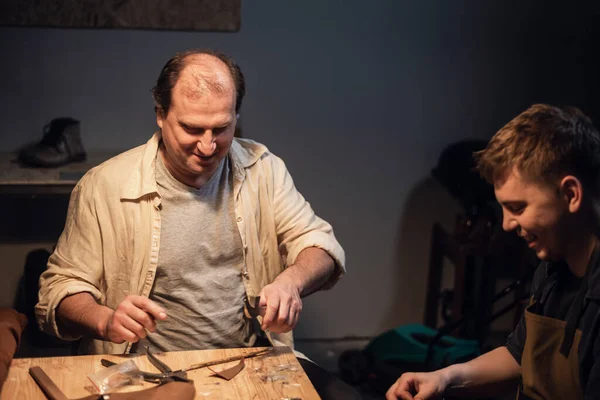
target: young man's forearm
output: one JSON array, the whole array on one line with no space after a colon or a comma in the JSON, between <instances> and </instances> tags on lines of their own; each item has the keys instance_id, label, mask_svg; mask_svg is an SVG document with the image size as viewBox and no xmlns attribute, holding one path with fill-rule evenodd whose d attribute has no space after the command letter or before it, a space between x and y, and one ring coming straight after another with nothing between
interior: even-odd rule
<instances>
[{"instance_id":1,"label":"young man's forearm","mask_svg":"<svg viewBox=\"0 0 600 400\"><path fill-rule=\"evenodd\" d=\"M440 371L444 373L448 382L446 394L459 396L496 394L509 391L515 388L521 371L520 366L504 345L466 363L458 364L450 366Z\"/></svg>"},{"instance_id":2,"label":"young man's forearm","mask_svg":"<svg viewBox=\"0 0 600 400\"><path fill-rule=\"evenodd\" d=\"M86 292L82 292L67 297L62 300L59 305L56 311L58 327L71 335L76 336L82 335L91 336L97 339L104 340L105 323L113 312L113 310L105 306L98 304L92 295Z\"/></svg>"},{"instance_id":3,"label":"young man's forearm","mask_svg":"<svg viewBox=\"0 0 600 400\"><path fill-rule=\"evenodd\" d=\"M326 283L333 273L335 268L335 263L332 257L325 251L316 247L310 247L301 251L296 258L295 263L284 270L275 280L291 280L298 289L301 297L304 297L320 289Z\"/></svg>"}]
</instances>

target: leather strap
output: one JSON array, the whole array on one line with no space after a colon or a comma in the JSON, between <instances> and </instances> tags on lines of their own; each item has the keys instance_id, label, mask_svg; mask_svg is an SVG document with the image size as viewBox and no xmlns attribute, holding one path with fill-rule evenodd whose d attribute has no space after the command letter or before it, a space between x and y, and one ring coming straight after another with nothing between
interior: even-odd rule
<instances>
[{"instance_id":1,"label":"leather strap","mask_svg":"<svg viewBox=\"0 0 600 400\"><path fill-rule=\"evenodd\" d=\"M30 374L49 400L55 400L69 400L60 389L56 385L47 374L43 371L40 366L30 367L29 372Z\"/></svg>"},{"instance_id":2,"label":"leather strap","mask_svg":"<svg viewBox=\"0 0 600 400\"><path fill-rule=\"evenodd\" d=\"M600 249L595 248L589 262L579 290L577 294L576 298L570 308L566 318L566 323L564 335L560 350L561 354L565 357L568 357L572 345L579 321L585 308L585 298L587 294L590 271L597 263L600 256Z\"/></svg>"}]
</instances>

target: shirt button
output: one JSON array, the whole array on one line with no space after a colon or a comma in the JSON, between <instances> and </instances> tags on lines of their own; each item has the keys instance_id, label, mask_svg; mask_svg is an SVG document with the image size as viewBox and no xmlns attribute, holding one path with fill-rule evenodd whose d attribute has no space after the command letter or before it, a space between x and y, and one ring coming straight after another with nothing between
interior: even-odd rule
<instances>
[{"instance_id":1,"label":"shirt button","mask_svg":"<svg viewBox=\"0 0 600 400\"><path fill-rule=\"evenodd\" d=\"M241 222L242 221L242 217L237 217L236 221L237 219L237 222Z\"/></svg>"},{"instance_id":2,"label":"shirt button","mask_svg":"<svg viewBox=\"0 0 600 400\"><path fill-rule=\"evenodd\" d=\"M245 271L241 274L246 278L248 278L249 274L248 271Z\"/></svg>"}]
</instances>

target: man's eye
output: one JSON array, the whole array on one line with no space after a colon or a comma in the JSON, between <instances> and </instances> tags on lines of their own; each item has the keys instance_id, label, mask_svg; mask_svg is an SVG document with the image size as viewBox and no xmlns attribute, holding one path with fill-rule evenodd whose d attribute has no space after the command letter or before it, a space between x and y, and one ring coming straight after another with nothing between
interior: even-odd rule
<instances>
[{"instance_id":1,"label":"man's eye","mask_svg":"<svg viewBox=\"0 0 600 400\"><path fill-rule=\"evenodd\" d=\"M227 127L223 127L215 128L213 132L216 136L217 135L224 133L227 130L229 126L225 126Z\"/></svg>"},{"instance_id":2,"label":"man's eye","mask_svg":"<svg viewBox=\"0 0 600 400\"><path fill-rule=\"evenodd\" d=\"M525 207L526 206L515 206L517 207L512 207L511 213L512 212L514 214L520 214L524 211Z\"/></svg>"},{"instance_id":3,"label":"man's eye","mask_svg":"<svg viewBox=\"0 0 600 400\"><path fill-rule=\"evenodd\" d=\"M203 129L193 128L184 128L187 133L189 134L196 135L200 135L203 133Z\"/></svg>"}]
</instances>

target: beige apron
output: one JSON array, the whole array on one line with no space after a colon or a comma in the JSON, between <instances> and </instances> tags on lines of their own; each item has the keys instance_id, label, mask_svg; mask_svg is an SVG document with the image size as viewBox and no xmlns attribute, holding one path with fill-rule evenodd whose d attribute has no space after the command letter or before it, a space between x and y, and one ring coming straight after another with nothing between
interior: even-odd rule
<instances>
[{"instance_id":1,"label":"beige apron","mask_svg":"<svg viewBox=\"0 0 600 400\"><path fill-rule=\"evenodd\" d=\"M543 289L555 281L558 274L554 273L546 279L532 299L530 306L525 310L526 338L521 361L522 373L522 380L517 397L518 400L536 399L565 399L574 400L583 399L582 389L580 385L578 350L581 337L581 332L577 327L579 319L583 313L585 296L587 292L587 274L583 280L579 291L564 321L540 315L541 311L540 299Z\"/></svg>"}]
</instances>

